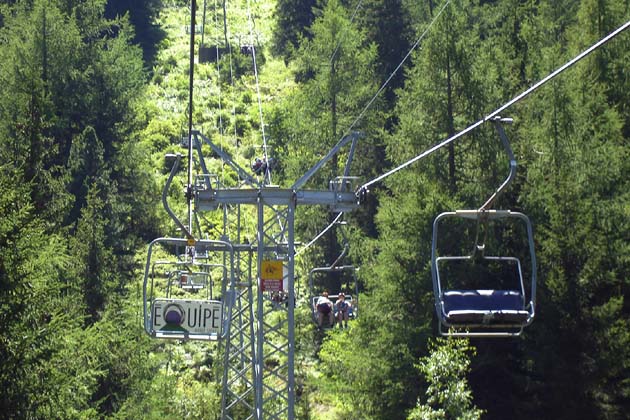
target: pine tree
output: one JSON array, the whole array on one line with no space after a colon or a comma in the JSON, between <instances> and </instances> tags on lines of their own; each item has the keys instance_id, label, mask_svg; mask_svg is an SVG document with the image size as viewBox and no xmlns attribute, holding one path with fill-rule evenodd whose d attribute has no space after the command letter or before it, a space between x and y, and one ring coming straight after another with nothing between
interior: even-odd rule
<instances>
[{"instance_id":1,"label":"pine tree","mask_svg":"<svg viewBox=\"0 0 630 420\"><path fill-rule=\"evenodd\" d=\"M157 0L130 0L126 1L107 1L105 12L105 17L114 20L121 17L127 13L129 14L129 19L135 30L134 42L142 46L144 59L149 65L153 62L156 51L156 45L161 41L164 36L163 31L154 24L154 20L159 12L161 5L161 1Z\"/></svg>"},{"instance_id":2,"label":"pine tree","mask_svg":"<svg viewBox=\"0 0 630 420\"><path fill-rule=\"evenodd\" d=\"M0 106L0 156L4 162L0 176L2 219L0 230L0 280L3 305L0 316L4 329L0 336L0 352L3 356L0 380L11 391L3 394L0 411L10 418L95 418L100 416L95 403L105 388L121 389L116 398L125 399L129 393L124 387L125 375L105 375L102 361L106 353L95 352L90 343L104 342L102 334L112 334L100 324L111 303L127 293L125 285L133 276L133 254L139 244L138 236L155 223L153 184L142 165L144 161L134 133L141 127L134 114L144 78L140 51L129 45L132 33L124 20L114 22L103 19L105 2L41 1L17 1L1 7L3 16L0 74L6 97ZM114 409L104 403L101 410L110 412ZM100 329L84 329L86 325L98 325Z\"/></svg>"},{"instance_id":3,"label":"pine tree","mask_svg":"<svg viewBox=\"0 0 630 420\"><path fill-rule=\"evenodd\" d=\"M628 358L629 320L623 303L626 289L623 273L628 271L627 258L620 256L627 247L624 204L627 200L627 148L623 146L623 117L607 97L611 72L604 63L610 51L605 48L547 88L528 108L528 123L537 127L530 135L532 147L537 153L528 169L524 201L534 211L539 233L540 275L545 281L540 294L540 310L548 313L547 321L537 325L536 340L541 347L536 370L545 377L536 389L543 407L556 418L583 416L594 418L622 418L627 399L627 387L619 378L624 376ZM566 48L570 51L582 50L585 39L600 38L598 24L605 20L601 15L592 21L591 2L582 2L578 20L564 35L570 42ZM550 53L546 62L549 67L557 67L557 59ZM535 108L546 106L546 111L543 115ZM568 401L561 408L555 403L560 400ZM560 47L556 46L552 51L556 54Z\"/></svg>"},{"instance_id":4,"label":"pine tree","mask_svg":"<svg viewBox=\"0 0 630 420\"><path fill-rule=\"evenodd\" d=\"M377 46L378 57L375 61L377 72L382 85L390 76L410 49L412 31L410 27L409 17L403 0L388 1L378 0L365 0L354 10L356 22L358 26L366 29L366 39ZM395 89L401 88L404 77L403 70L399 70L388 83L385 96L389 103L393 102Z\"/></svg>"},{"instance_id":5,"label":"pine tree","mask_svg":"<svg viewBox=\"0 0 630 420\"><path fill-rule=\"evenodd\" d=\"M54 100L61 94L55 88L68 80L71 73L65 66L77 48L76 42L78 35L70 28L64 28L64 19L55 8L47 8L41 3L36 3L30 12L22 2L14 7L15 15L2 30L7 39L7 47L0 50L2 61L0 72L5 89L6 99L0 106L0 123L3 127L3 158L17 166L25 165L24 181L31 185L31 197L38 212L46 213L45 219L50 221L52 225L60 223L67 209L69 198L63 189L64 171L60 154L64 147L57 140L55 105Z\"/></svg>"},{"instance_id":6,"label":"pine tree","mask_svg":"<svg viewBox=\"0 0 630 420\"><path fill-rule=\"evenodd\" d=\"M91 390L95 383L99 368L78 355L90 354L91 349L82 347L82 316L79 296L67 280L72 261L65 249L63 237L46 232L46 226L36 214L35 208L30 202L26 184L15 184L23 175L9 164L4 164L0 173L0 206L3 216L0 221L0 299L3 303L0 309L0 321L3 327L0 333L0 352L3 362L0 366L0 383L5 390L0 399L0 409L6 418L76 418L96 415L90 407Z\"/></svg>"},{"instance_id":7,"label":"pine tree","mask_svg":"<svg viewBox=\"0 0 630 420\"><path fill-rule=\"evenodd\" d=\"M470 370L470 353L474 354L474 350L466 340L438 340L432 343L431 354L421 359L418 368L425 378L428 385L426 393L426 404L419 402L417 407L413 409L407 419L412 420L455 419L470 420L481 419L483 412L474 406L472 402L472 394L466 377Z\"/></svg>"},{"instance_id":8,"label":"pine tree","mask_svg":"<svg viewBox=\"0 0 630 420\"><path fill-rule=\"evenodd\" d=\"M286 60L292 57L294 52L298 47L299 41L302 37L307 35L305 29L310 27L315 17L313 9L316 4L316 0L304 0L300 1L290 0L280 0L276 3L275 24L273 38L273 47L275 54L284 57Z\"/></svg>"},{"instance_id":9,"label":"pine tree","mask_svg":"<svg viewBox=\"0 0 630 420\"><path fill-rule=\"evenodd\" d=\"M284 106L287 111L284 125L289 131L277 135L287 138L287 155L293 157L283 162L286 178L297 179L345 136L352 125L352 131L360 131L368 127L376 127L383 122L378 120L378 102L359 119L359 115L378 88L373 71L376 50L374 44L368 44L364 34L349 19L346 11L337 0L328 2L310 29L311 39L304 39L300 47L297 65L297 79L301 82L300 90L290 97ZM376 146L379 138L361 138L356 154L364 156L364 166L353 165L352 175L362 175L367 178L381 167ZM343 174L342 166L349 150L348 145L312 178L311 185L325 185L335 177ZM336 244L335 232L331 232L328 241L331 245L325 252L324 260L329 263L335 260L341 251ZM321 216L306 217L311 224L322 220Z\"/></svg>"}]
</instances>

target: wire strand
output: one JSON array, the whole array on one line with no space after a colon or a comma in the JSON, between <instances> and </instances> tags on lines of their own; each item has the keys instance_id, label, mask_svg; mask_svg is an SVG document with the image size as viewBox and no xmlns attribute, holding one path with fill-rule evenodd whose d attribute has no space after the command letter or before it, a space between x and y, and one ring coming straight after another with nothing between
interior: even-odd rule
<instances>
[{"instance_id":1,"label":"wire strand","mask_svg":"<svg viewBox=\"0 0 630 420\"><path fill-rule=\"evenodd\" d=\"M502 112L511 106L520 101L545 84L577 63L597 49L630 27L630 20L605 37L563 65L558 68L548 75L489 114L458 133L433 146L422 153L389 171L362 185L357 191L366 190L372 185L407 167L413 163L420 160L425 157L456 140Z\"/></svg>"},{"instance_id":2,"label":"wire strand","mask_svg":"<svg viewBox=\"0 0 630 420\"><path fill-rule=\"evenodd\" d=\"M193 107L194 69L194 59L196 23L196 0L191 0L191 18L190 41L189 74L189 96L188 105L189 109L188 122L188 180L187 191L188 223L189 235L192 235L192 215L193 211L191 195L193 173L192 169L193 163L193 140L192 136L193 120Z\"/></svg>"},{"instance_id":3,"label":"wire strand","mask_svg":"<svg viewBox=\"0 0 630 420\"><path fill-rule=\"evenodd\" d=\"M333 226L337 223L344 213L340 212L334 220L321 232L307 244L303 246L300 250L296 251L295 255L296 257L302 253L307 249L313 244L322 236Z\"/></svg>"},{"instance_id":4,"label":"wire strand","mask_svg":"<svg viewBox=\"0 0 630 420\"><path fill-rule=\"evenodd\" d=\"M350 19L350 20L349 24L351 25L358 11L358 10L362 4L363 0L359 0ZM339 40L333 52L329 61L331 65L336 55L341 44L341 40Z\"/></svg>"},{"instance_id":5,"label":"wire strand","mask_svg":"<svg viewBox=\"0 0 630 420\"><path fill-rule=\"evenodd\" d=\"M445 9L450 3L451 0L447 0L440 10L410 49L405 56L383 84L381 86L348 128L344 133L338 143L334 147L339 146L346 136L350 134L356 125L363 117L367 111L403 65L427 34L430 29Z\"/></svg>"},{"instance_id":6,"label":"wire strand","mask_svg":"<svg viewBox=\"0 0 630 420\"><path fill-rule=\"evenodd\" d=\"M271 184L271 177L269 169L269 163L268 154L264 121L262 108L262 104L256 58L256 48L253 41L254 37L254 30L255 24L253 16L251 13L250 4L249 0L247 2L247 10L248 20L250 23L250 39L255 82L259 115L263 145L263 157L267 165L264 176Z\"/></svg>"},{"instance_id":7,"label":"wire strand","mask_svg":"<svg viewBox=\"0 0 630 420\"><path fill-rule=\"evenodd\" d=\"M218 113L219 117L218 121L219 129L219 146L221 150L223 150L224 136L225 133L223 121L222 88L221 70L220 63L220 52L219 45L217 42L215 47L216 57L216 63L218 107L219 112ZM217 1L215 0L214 3L214 22L215 34L219 29ZM225 179L225 165L221 164L221 177L222 183ZM204 33L205 31L205 0L204 1Z\"/></svg>"},{"instance_id":8,"label":"wire strand","mask_svg":"<svg viewBox=\"0 0 630 420\"><path fill-rule=\"evenodd\" d=\"M357 123L362 119L365 114L392 79L404 64L428 33L431 28L449 4L451 0L447 0L407 53L398 65L393 71L356 118L342 137L338 144L342 142L347 134L350 133ZM336 223L343 213L342 212L319 234L312 240L297 252L296 256L303 252L314 243ZM351 19L353 19L362 1L359 2ZM333 54L333 56L337 52L337 48Z\"/></svg>"},{"instance_id":9,"label":"wire strand","mask_svg":"<svg viewBox=\"0 0 630 420\"><path fill-rule=\"evenodd\" d=\"M229 59L229 75L231 88L232 106L231 114L233 119L232 122L234 133L234 137L235 145L237 148L239 142L238 137L236 115L236 88L234 80L233 51L232 53L231 43L229 41L229 33L227 19L227 10L226 1L224 0L223 3L223 20L225 41ZM238 176L240 180L240 173Z\"/></svg>"},{"instance_id":10,"label":"wire strand","mask_svg":"<svg viewBox=\"0 0 630 420\"><path fill-rule=\"evenodd\" d=\"M357 123L362 119L364 115L385 88L418 46L428 33L431 28L449 4L450 4L451 0L447 0L436 15L432 20L401 61L378 90L347 130L344 135L350 133Z\"/></svg>"}]
</instances>

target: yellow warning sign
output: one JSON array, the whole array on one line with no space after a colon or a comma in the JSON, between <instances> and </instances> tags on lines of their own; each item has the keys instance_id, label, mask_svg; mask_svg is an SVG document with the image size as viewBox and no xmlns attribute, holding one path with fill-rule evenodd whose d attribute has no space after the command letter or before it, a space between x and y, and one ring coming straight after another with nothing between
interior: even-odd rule
<instances>
[{"instance_id":1,"label":"yellow warning sign","mask_svg":"<svg viewBox=\"0 0 630 420\"><path fill-rule=\"evenodd\" d=\"M283 280L283 262L280 260L266 260L262 261L261 274L261 278L264 280Z\"/></svg>"}]
</instances>

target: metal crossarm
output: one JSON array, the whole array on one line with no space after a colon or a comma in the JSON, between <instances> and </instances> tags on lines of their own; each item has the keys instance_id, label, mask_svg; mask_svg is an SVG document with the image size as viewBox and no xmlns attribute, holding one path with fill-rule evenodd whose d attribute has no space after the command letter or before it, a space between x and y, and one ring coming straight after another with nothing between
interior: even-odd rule
<instances>
[{"instance_id":1,"label":"metal crossarm","mask_svg":"<svg viewBox=\"0 0 630 420\"><path fill-rule=\"evenodd\" d=\"M210 211L215 210L221 205L239 204L256 205L261 198L267 205L276 206L286 206L289 201L295 201L297 205L345 206L349 211L358 208L359 204L355 193L351 191L309 190L298 190L275 188L269 188L259 189L215 189L198 191L196 195L196 207L197 211Z\"/></svg>"},{"instance_id":2,"label":"metal crossarm","mask_svg":"<svg viewBox=\"0 0 630 420\"><path fill-rule=\"evenodd\" d=\"M193 135L196 137L200 137L206 145L207 145L225 162L232 167L247 184L252 185L260 185L248 172L241 167L232 159L230 155L221 148L212 143L208 138L198 131L193 131ZM202 155L199 144L198 154Z\"/></svg>"}]
</instances>

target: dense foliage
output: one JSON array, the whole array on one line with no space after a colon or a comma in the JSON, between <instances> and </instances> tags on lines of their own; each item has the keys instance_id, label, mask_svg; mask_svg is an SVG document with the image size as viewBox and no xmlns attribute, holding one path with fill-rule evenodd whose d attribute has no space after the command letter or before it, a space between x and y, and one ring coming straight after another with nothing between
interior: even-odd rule
<instances>
[{"instance_id":1,"label":"dense foliage","mask_svg":"<svg viewBox=\"0 0 630 420\"><path fill-rule=\"evenodd\" d=\"M630 33L624 33L504 113L515 122L506 128L519 164L517 179L494 205L524 212L534 221L539 280L537 318L521 337L503 340L432 340L437 332L429 267L432 221L441 211L479 207L506 177L508 163L495 130L487 123L439 151L373 186L360 210L347 216L351 263L360 266L361 315L347 331L316 333L305 308L298 308L298 412L301 419L530 419L624 419L630 407L630 196L630 77ZM219 362L213 345L150 342L140 327L139 269L148 240L176 230L159 208L159 190L168 171L162 155L176 150L186 124L190 8L186 1L16 0L0 2L0 203L0 411L6 418L216 418L220 409ZM343 137L355 131L360 138L352 174L367 182L477 121L630 19L630 3L616 0L490 1L256 1L257 36L247 35L250 2L197 2L207 36L220 50L218 62L196 65L195 125L245 167L260 154L260 130L264 127L277 162L273 183L289 186ZM333 229L297 260L303 276L313 267L329 264L340 254L343 238ZM333 219L324 209L299 208L296 235L306 243ZM321 186L344 171L346 149L308 182ZM514 233L490 239L503 242L506 252L518 253L524 239ZM226 184L235 183L237 175L215 158L209 165ZM238 53L253 38L260 53L256 77L250 57ZM444 242L456 250L471 247L456 233L447 233ZM183 192L171 190L175 211L183 209ZM222 215L208 214L204 227L222 225ZM243 238L254 235L254 224L242 227ZM262 101L254 89L260 75Z\"/></svg>"},{"instance_id":2,"label":"dense foliage","mask_svg":"<svg viewBox=\"0 0 630 420\"><path fill-rule=\"evenodd\" d=\"M152 363L147 360L148 343L134 327L123 335L121 329L134 323L135 311L126 300L128 284L134 275L136 248L157 230L154 183L135 141L141 123L136 109L145 80L141 52L130 44L134 32L126 20L104 19L105 2L32 1L0 6L3 18L0 73L5 99L0 106L0 153L3 164L0 179L2 203L2 238L0 242L0 294L2 327L0 380L3 388L0 411L10 418L92 418L116 412L129 394L133 394Z\"/></svg>"}]
</instances>

